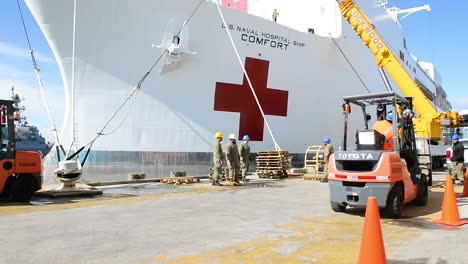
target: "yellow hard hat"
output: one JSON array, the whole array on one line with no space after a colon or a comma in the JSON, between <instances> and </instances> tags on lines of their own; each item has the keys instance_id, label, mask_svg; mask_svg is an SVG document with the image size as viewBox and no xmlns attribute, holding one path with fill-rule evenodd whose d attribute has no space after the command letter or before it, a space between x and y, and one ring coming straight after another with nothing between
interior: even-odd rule
<instances>
[{"instance_id":1,"label":"yellow hard hat","mask_svg":"<svg viewBox=\"0 0 468 264\"><path fill-rule=\"evenodd\" d=\"M221 132L217 132L215 135L216 138L223 138L223 134Z\"/></svg>"}]
</instances>

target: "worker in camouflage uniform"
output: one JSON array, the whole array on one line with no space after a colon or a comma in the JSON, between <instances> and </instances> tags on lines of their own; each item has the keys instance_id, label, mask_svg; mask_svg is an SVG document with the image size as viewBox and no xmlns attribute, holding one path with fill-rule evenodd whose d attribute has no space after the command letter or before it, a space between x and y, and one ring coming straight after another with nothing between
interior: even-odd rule
<instances>
[{"instance_id":1,"label":"worker in camouflage uniform","mask_svg":"<svg viewBox=\"0 0 468 264\"><path fill-rule=\"evenodd\" d=\"M230 179L234 182L235 185L239 184L237 177L239 175L240 169L240 161L238 149L236 142L236 138L234 134L230 134L229 138L230 142L226 145L226 157L228 165Z\"/></svg>"},{"instance_id":2,"label":"worker in camouflage uniform","mask_svg":"<svg viewBox=\"0 0 468 264\"><path fill-rule=\"evenodd\" d=\"M322 182L327 182L328 180L328 164L330 156L334 153L334 150L332 145L331 144L331 140L330 138L326 138L324 141L324 177L322 180Z\"/></svg>"},{"instance_id":3,"label":"worker in camouflage uniform","mask_svg":"<svg viewBox=\"0 0 468 264\"><path fill-rule=\"evenodd\" d=\"M223 153L221 145L221 142L223 138L223 134L220 132L215 133L216 141L214 145L213 158L214 167L213 170L213 178L212 185L217 186L221 186L223 185L219 182L222 173L223 157Z\"/></svg>"},{"instance_id":4,"label":"worker in camouflage uniform","mask_svg":"<svg viewBox=\"0 0 468 264\"><path fill-rule=\"evenodd\" d=\"M453 153L451 159L453 163L452 172L452 177L454 184L456 180L460 181L459 184L463 184L464 182L463 168L464 164L464 148L463 144L459 141L460 138L458 134L456 134L452 136L453 144L453 149L452 147Z\"/></svg>"},{"instance_id":5,"label":"worker in camouflage uniform","mask_svg":"<svg viewBox=\"0 0 468 264\"><path fill-rule=\"evenodd\" d=\"M244 135L243 140L244 142L240 145L239 149L240 159L240 163L242 176L242 180L243 182L247 182L246 176L249 169L249 165L251 160L250 152L250 148L249 144L250 138L248 135Z\"/></svg>"}]
</instances>

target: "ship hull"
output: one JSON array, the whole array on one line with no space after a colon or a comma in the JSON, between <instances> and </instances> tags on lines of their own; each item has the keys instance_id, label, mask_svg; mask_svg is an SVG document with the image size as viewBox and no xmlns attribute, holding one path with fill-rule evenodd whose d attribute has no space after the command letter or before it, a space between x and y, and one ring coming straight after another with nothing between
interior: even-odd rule
<instances>
[{"instance_id":1,"label":"ship hull","mask_svg":"<svg viewBox=\"0 0 468 264\"><path fill-rule=\"evenodd\" d=\"M95 142L89 161L91 165L132 164L157 175L165 174L168 169L183 165L206 164L202 171L209 166L215 132L234 133L240 139L245 133L254 137L251 145L254 151L275 149L274 141L262 117L226 34L226 27L229 29L261 103L275 140L282 149L294 153L303 153L308 145L320 145L325 137L330 137L337 148L342 141L342 117L341 98L346 95L386 91L372 55L348 25L343 23L341 35L335 39L302 32L233 9L221 7L228 23L222 24L215 4L205 1L197 10L198 0L179 0L176 5L172 0L109 1L77 1L75 25L73 1L25 0L42 30L54 54L64 81L66 101L65 121L61 130L61 142L68 147L73 140L79 147L94 139L137 83L161 54L162 58L135 95L131 97L114 119ZM185 21L184 36L180 41L181 49L171 54L165 51L166 46ZM367 3L363 8L376 16L386 11ZM401 31L396 31L391 37L401 39ZM187 20L195 9L193 17Z\"/></svg>"}]
</instances>

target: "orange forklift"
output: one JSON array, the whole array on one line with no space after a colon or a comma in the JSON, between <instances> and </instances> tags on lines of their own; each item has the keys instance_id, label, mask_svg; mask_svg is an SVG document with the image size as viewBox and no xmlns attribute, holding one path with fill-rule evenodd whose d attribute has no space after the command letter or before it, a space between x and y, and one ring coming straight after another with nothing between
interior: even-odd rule
<instances>
[{"instance_id":1,"label":"orange forklift","mask_svg":"<svg viewBox=\"0 0 468 264\"><path fill-rule=\"evenodd\" d=\"M43 171L42 156L40 152L36 151L17 151L15 145L15 121L19 121L19 115L14 105L15 101L5 100L0 100L0 195L18 202L28 202L34 193L42 188Z\"/></svg>"},{"instance_id":2,"label":"orange forklift","mask_svg":"<svg viewBox=\"0 0 468 264\"><path fill-rule=\"evenodd\" d=\"M403 204L412 202L417 205L423 206L427 204L428 196L428 177L422 174L418 159L413 122L414 113L412 107L412 99L403 97L393 92L344 97L343 109L345 119L344 128L343 149L332 154L329 161L328 178L331 208L336 212L344 212L347 206L359 208L365 208L369 195L377 198L379 208L383 209L384 215L390 218L397 218L401 216ZM371 115L366 112L370 109L376 111L376 116L381 119L391 112L397 114L392 114L393 144L393 149L384 150L385 136L376 131L368 128ZM347 145L347 137L352 104L361 109L360 114L364 119L364 129L356 129L356 148L349 149Z\"/></svg>"}]
</instances>

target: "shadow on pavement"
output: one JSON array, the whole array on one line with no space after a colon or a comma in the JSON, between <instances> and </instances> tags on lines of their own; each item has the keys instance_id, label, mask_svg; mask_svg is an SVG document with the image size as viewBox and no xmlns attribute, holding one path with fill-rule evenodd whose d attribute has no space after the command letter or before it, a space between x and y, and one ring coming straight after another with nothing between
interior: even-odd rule
<instances>
[{"instance_id":1,"label":"shadow on pavement","mask_svg":"<svg viewBox=\"0 0 468 264\"><path fill-rule=\"evenodd\" d=\"M439 212L441 209L443 197L443 192L431 192L430 190L429 195L428 202L426 206L417 206L411 203L404 205L401 219L410 219L430 215ZM348 214L364 217L365 215L365 209L351 208L347 207L346 212ZM383 215L383 211L382 208L379 212L382 219L386 219Z\"/></svg>"},{"instance_id":2,"label":"shadow on pavement","mask_svg":"<svg viewBox=\"0 0 468 264\"><path fill-rule=\"evenodd\" d=\"M30 202L22 203L13 201L6 199L0 199L0 207L23 206L41 206L50 205L67 204L71 204L78 203L86 201L96 201L101 200L118 199L132 197L136 195L126 195L128 194L115 195L113 194L109 195L103 194L105 195L96 195L84 197L76 196L67 197L59 198L46 198L33 196L33 198Z\"/></svg>"},{"instance_id":3,"label":"shadow on pavement","mask_svg":"<svg viewBox=\"0 0 468 264\"><path fill-rule=\"evenodd\" d=\"M437 191L433 192L429 191L429 199L426 206L416 206L410 203L404 206L402 215L400 219L392 219L384 217L383 210L379 210L382 224L391 225L402 226L430 230L437 230L435 229L449 230L457 229L460 227L436 224L432 222L433 214L439 213L438 218L440 218L440 214L442 207L443 197L444 193ZM347 207L345 213L346 214L353 215L361 217L365 217L365 209L351 208ZM459 207L468 205L468 198L460 198L458 201ZM425 262L393 262L396 263L427 263Z\"/></svg>"},{"instance_id":4,"label":"shadow on pavement","mask_svg":"<svg viewBox=\"0 0 468 264\"><path fill-rule=\"evenodd\" d=\"M442 192L434 191L430 190L428 194L428 201L426 206L418 206L411 204L405 205L403 209L403 214L402 218L405 219L411 219L411 218L427 216L441 211L444 193Z\"/></svg>"}]
</instances>

